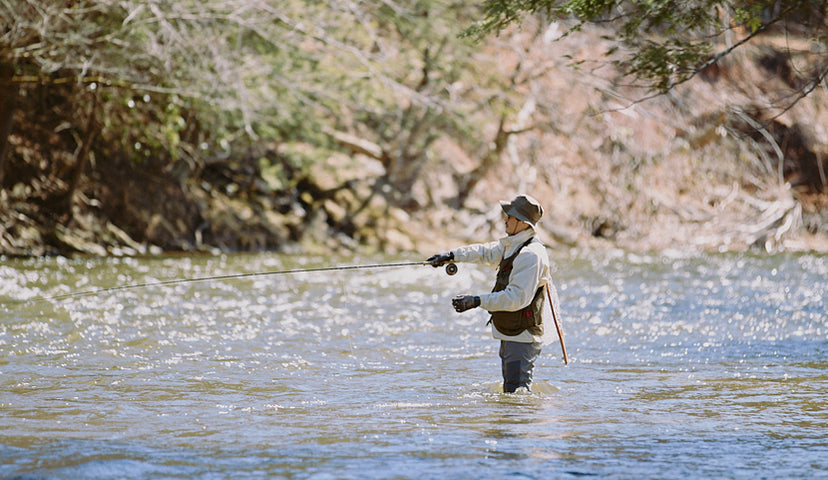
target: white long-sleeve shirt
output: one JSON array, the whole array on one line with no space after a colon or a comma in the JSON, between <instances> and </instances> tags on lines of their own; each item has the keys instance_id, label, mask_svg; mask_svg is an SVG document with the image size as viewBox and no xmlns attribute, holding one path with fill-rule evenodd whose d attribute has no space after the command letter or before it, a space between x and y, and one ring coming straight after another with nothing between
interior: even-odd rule
<instances>
[{"instance_id":1,"label":"white long-sleeve shirt","mask_svg":"<svg viewBox=\"0 0 828 480\"><path fill-rule=\"evenodd\" d=\"M481 307L489 312L498 311L517 311L530 304L538 288L548 284L557 310L557 294L549 274L549 260L544 246L538 242L532 242L521 250L514 260L508 286L504 290L480 295ZM505 237L497 241L484 244L475 244L462 247L453 250L455 260L459 262L467 262L493 265L496 269L503 258L513 255L517 249L535 235L535 231L530 228L516 234ZM514 337L499 333L492 323L492 336L497 339L526 343L543 343L547 332L554 328L548 302L544 302L544 307L541 315L545 336L532 335L527 329Z\"/></svg>"}]
</instances>

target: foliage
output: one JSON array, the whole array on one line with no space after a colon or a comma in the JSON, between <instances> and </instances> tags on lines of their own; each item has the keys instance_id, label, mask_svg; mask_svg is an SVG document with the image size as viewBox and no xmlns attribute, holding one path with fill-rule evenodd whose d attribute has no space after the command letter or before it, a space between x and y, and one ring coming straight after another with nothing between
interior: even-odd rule
<instances>
[{"instance_id":1,"label":"foliage","mask_svg":"<svg viewBox=\"0 0 828 480\"><path fill-rule=\"evenodd\" d=\"M575 19L568 33L577 32L590 22L607 25L613 28L615 39L627 48L627 54L619 62L626 72L645 82L651 90L662 93L687 80L757 35L771 31L774 26L810 37L823 52L799 87L804 95L816 88L828 73L828 26L826 22L826 3L803 0L784 1L774 0L747 1L697 0L486 0L483 6L485 18L466 31L466 35L482 35L499 32L513 24L519 23L525 14L539 15L550 19ZM739 40L734 43L728 39L735 35Z\"/></svg>"},{"instance_id":2,"label":"foliage","mask_svg":"<svg viewBox=\"0 0 828 480\"><path fill-rule=\"evenodd\" d=\"M402 4L380 0L315 2L307 0L157 0L149 2L133 0L0 0L0 63L13 65L15 89L49 88L59 84L75 85L75 97L82 100L90 91L103 100L97 116L104 138L120 145L135 163L148 155L165 155L171 163L185 157L190 163L231 155L258 141L306 142L324 149L339 147L331 132L345 132L377 144L387 174L383 181L397 191L401 204L410 201L410 192L428 159L430 148L441 135L454 134L469 145L485 145L468 113L480 111L479 96L457 95L456 83L472 84L469 72L491 78L473 56L474 44L456 40L462 25L471 23L477 12L458 0L421 0ZM81 130L85 117L64 119Z\"/></svg>"},{"instance_id":3,"label":"foliage","mask_svg":"<svg viewBox=\"0 0 828 480\"><path fill-rule=\"evenodd\" d=\"M82 173L86 178L78 201L87 214L117 222L129 210L131 225L117 225L140 242L167 236L170 246L183 237L194 245L267 245L285 238L301 240L301 225L313 225L320 239L338 233L356 241L380 236L373 228L394 232L398 225L384 220L405 221L435 206L479 208L480 197L501 195L499 188L546 188L552 193L573 191L558 172L568 157L575 166L588 165L573 175L620 212L624 207L604 191L614 180L612 172L591 177L587 159L613 154L613 168L626 163L624 149L635 143L626 123L609 133L606 144L595 142L615 120L591 114L613 103L604 100L616 94L597 84L597 77L563 70L572 50L595 52L594 44L579 46L575 34L596 22L615 35L606 55L661 93L688 79L758 34L796 32L798 62L768 54L760 66L805 95L826 76L824 5L801 2L745 2L650 0L489 0L472 6L461 0L329 0L0 0L0 186L8 188L28 216L50 227L35 210L64 201ZM250 219L262 219L262 239L234 243L221 232L247 230ZM465 35L500 32L518 21L521 26L477 44L457 35L482 17ZM466 224L471 233L480 223L442 219L442 230ZM563 56L553 50L561 29L569 36ZM344 180L324 170L362 170ZM14 165L2 162L8 145L12 145ZM675 138L685 138L694 128L677 129ZM627 87L613 76L611 89ZM585 205L590 219L599 206ZM63 216L56 222L71 225Z\"/></svg>"}]
</instances>

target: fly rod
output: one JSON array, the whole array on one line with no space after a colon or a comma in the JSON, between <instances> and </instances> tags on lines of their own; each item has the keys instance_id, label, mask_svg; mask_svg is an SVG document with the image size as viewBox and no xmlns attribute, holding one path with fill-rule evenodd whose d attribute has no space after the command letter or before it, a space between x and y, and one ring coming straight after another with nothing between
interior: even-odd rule
<instances>
[{"instance_id":1,"label":"fly rod","mask_svg":"<svg viewBox=\"0 0 828 480\"><path fill-rule=\"evenodd\" d=\"M190 278L185 278L108 287L37 298L32 300L39 301L60 300L70 298L104 294L124 290L191 283L256 277L321 272L366 269L372 269L427 265L432 265L428 262L401 262L394 263L359 265L353 265L272 271L257 272ZM455 275L459 269L454 263L446 264L447 275Z\"/></svg>"}]
</instances>

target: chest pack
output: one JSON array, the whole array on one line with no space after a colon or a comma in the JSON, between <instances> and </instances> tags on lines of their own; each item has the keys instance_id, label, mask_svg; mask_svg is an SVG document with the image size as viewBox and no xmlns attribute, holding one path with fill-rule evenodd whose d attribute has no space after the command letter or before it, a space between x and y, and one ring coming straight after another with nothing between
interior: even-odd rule
<instances>
[{"instance_id":1,"label":"chest pack","mask_svg":"<svg viewBox=\"0 0 828 480\"><path fill-rule=\"evenodd\" d=\"M531 302L525 307L517 311L498 311L492 312L490 321L500 333L510 336L517 335L528 329L533 335L543 335L543 328L541 314L544 302L543 285L537 289ZM540 242L534 237L522 245L510 256L501 260L499 266L495 285L492 292L504 291L508 285L513 268L513 262L523 248L533 242Z\"/></svg>"}]
</instances>

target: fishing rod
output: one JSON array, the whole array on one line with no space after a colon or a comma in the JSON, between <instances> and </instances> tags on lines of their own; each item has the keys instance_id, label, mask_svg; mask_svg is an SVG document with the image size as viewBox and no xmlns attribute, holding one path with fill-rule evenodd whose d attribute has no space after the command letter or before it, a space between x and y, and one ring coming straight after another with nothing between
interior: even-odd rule
<instances>
[{"instance_id":1,"label":"fishing rod","mask_svg":"<svg viewBox=\"0 0 828 480\"><path fill-rule=\"evenodd\" d=\"M32 301L42 301L61 300L69 298L97 295L123 290L164 286L201 282L268 276L321 272L366 269L372 269L427 265L431 266L430 262L401 262L394 263L359 265L353 265L272 271L257 272L190 278L185 278L108 287L37 298ZM459 268L453 263L447 263L446 268L447 275L455 275Z\"/></svg>"}]
</instances>

